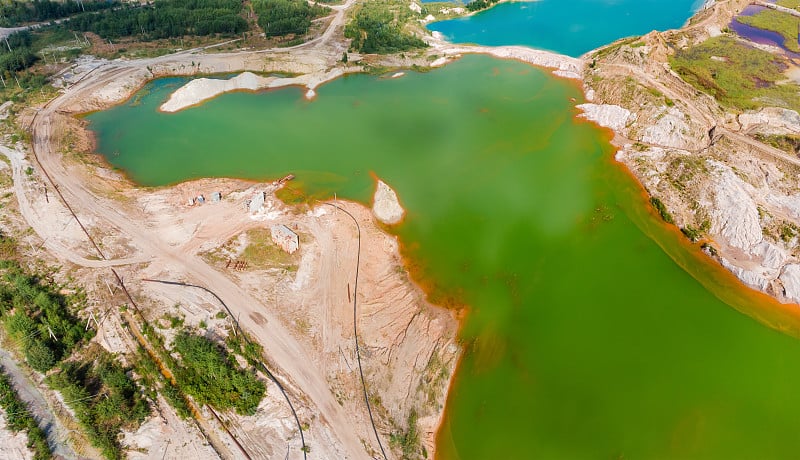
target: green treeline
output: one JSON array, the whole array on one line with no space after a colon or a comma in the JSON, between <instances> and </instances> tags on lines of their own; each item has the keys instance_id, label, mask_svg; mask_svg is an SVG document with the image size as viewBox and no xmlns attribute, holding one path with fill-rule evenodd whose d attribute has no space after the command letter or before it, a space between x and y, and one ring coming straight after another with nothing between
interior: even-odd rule
<instances>
[{"instance_id":1,"label":"green treeline","mask_svg":"<svg viewBox=\"0 0 800 460\"><path fill-rule=\"evenodd\" d=\"M0 5L0 27L14 27L25 23L40 22L63 18L79 13L103 10L118 5L117 2L99 0L95 1L87 1L80 3L70 0L64 2L47 0L22 1L14 0Z\"/></svg>"},{"instance_id":2,"label":"green treeline","mask_svg":"<svg viewBox=\"0 0 800 460\"><path fill-rule=\"evenodd\" d=\"M67 24L70 29L85 32L94 32L106 39L134 36L144 40L152 40L190 35L203 36L217 34L238 34L249 29L246 20L240 16L242 5L241 0L157 0L154 6L129 6L97 13L85 13L74 16Z\"/></svg>"},{"instance_id":3,"label":"green treeline","mask_svg":"<svg viewBox=\"0 0 800 460\"><path fill-rule=\"evenodd\" d=\"M351 46L352 50L364 53L373 53L384 54L400 52L428 46L423 40L402 31L401 23L385 5L368 3L360 7L345 29L345 36L352 39Z\"/></svg>"},{"instance_id":4,"label":"green treeline","mask_svg":"<svg viewBox=\"0 0 800 460\"><path fill-rule=\"evenodd\" d=\"M13 432L26 431L28 441L27 445L34 453L33 460L47 460L52 458L52 454L47 444L46 435L44 431L40 428L31 414L29 408L20 398L2 367L0 367L0 405L5 410L6 427Z\"/></svg>"},{"instance_id":5,"label":"green treeline","mask_svg":"<svg viewBox=\"0 0 800 460\"><path fill-rule=\"evenodd\" d=\"M139 392L135 383L128 375L125 369L116 361L112 355L101 348L96 346L97 357L90 361L70 361L62 363L58 372L50 375L46 380L51 387L61 393L66 402L75 413L77 418L92 444L99 449L108 460L115 460L124 458L118 438L122 429L135 430L150 413L150 408Z\"/></svg>"},{"instance_id":6,"label":"green treeline","mask_svg":"<svg viewBox=\"0 0 800 460\"><path fill-rule=\"evenodd\" d=\"M0 268L5 270L0 281L0 317L8 333L21 349L28 364L37 371L44 373L70 354L81 343L90 339L94 334L93 329L86 330L71 310L69 304L72 299L58 293L58 289L53 285L41 282L39 277L27 274L16 262L1 261Z\"/></svg>"},{"instance_id":7,"label":"green treeline","mask_svg":"<svg viewBox=\"0 0 800 460\"><path fill-rule=\"evenodd\" d=\"M174 408L178 416L183 419L187 419L191 417L191 411L179 388L171 383L162 373L154 359L149 355L145 349L139 346L137 350L136 357L134 361L134 371L140 378L139 383L144 388L146 393L151 400L156 401L158 393L162 393L168 404Z\"/></svg>"},{"instance_id":8,"label":"green treeline","mask_svg":"<svg viewBox=\"0 0 800 460\"><path fill-rule=\"evenodd\" d=\"M201 405L208 404L222 410L233 408L238 414L249 415L254 414L266 390L264 383L257 378L254 372L241 369L234 356L206 337L185 331L181 331L174 340L173 350L180 354L181 358L179 365L175 368L175 377L181 389L191 396Z\"/></svg>"},{"instance_id":9,"label":"green treeline","mask_svg":"<svg viewBox=\"0 0 800 460\"><path fill-rule=\"evenodd\" d=\"M498 0L474 0L466 4L466 9L472 12L479 11L490 7L498 2Z\"/></svg>"},{"instance_id":10,"label":"green treeline","mask_svg":"<svg viewBox=\"0 0 800 460\"><path fill-rule=\"evenodd\" d=\"M0 72L4 73L4 77L10 77L10 72L18 72L26 69L34 64L39 59L34 53L31 47L33 39L31 33L27 31L21 31L8 36L6 41L0 42Z\"/></svg>"},{"instance_id":11,"label":"green treeline","mask_svg":"<svg viewBox=\"0 0 800 460\"><path fill-rule=\"evenodd\" d=\"M672 216L669 212L666 206L659 198L654 196L649 199L651 204L656 210L664 221L668 223L673 224L674 220Z\"/></svg>"},{"instance_id":12,"label":"green treeline","mask_svg":"<svg viewBox=\"0 0 800 460\"><path fill-rule=\"evenodd\" d=\"M121 429L134 429L146 418L150 410L131 377L112 355L96 345L82 346L94 336L94 330L85 328L75 313L73 304L82 305L84 300L78 295L64 296L57 286L27 272L16 261L2 260L0 264L0 318L10 338L23 354L28 365L36 371L49 374L44 381L52 388L61 393L67 405L71 407L93 445L100 449L105 457L112 460L123 458L118 438ZM25 421L30 441L37 451L47 447L43 433L39 434ZM2 379L0 379L0 404L11 403ZM76 354L84 356L83 360L74 360ZM57 371L47 372L57 366Z\"/></svg>"},{"instance_id":13,"label":"green treeline","mask_svg":"<svg viewBox=\"0 0 800 460\"><path fill-rule=\"evenodd\" d=\"M267 37L289 35L287 34L304 35L308 32L312 19L326 15L330 11L326 8L318 5L309 5L305 0L258 0L253 3L253 8L258 17L258 24L264 30Z\"/></svg>"}]
</instances>

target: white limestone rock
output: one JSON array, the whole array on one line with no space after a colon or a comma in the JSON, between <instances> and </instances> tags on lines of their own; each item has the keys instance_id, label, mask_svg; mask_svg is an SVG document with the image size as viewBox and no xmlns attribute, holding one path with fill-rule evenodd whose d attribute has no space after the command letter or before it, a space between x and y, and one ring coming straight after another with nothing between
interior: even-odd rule
<instances>
[{"instance_id":1,"label":"white limestone rock","mask_svg":"<svg viewBox=\"0 0 800 460\"><path fill-rule=\"evenodd\" d=\"M648 127L644 129L641 140L643 143L673 148L684 149L690 147L687 137L690 132L684 113L674 107L667 107L665 106L657 117L655 123L651 123Z\"/></svg>"},{"instance_id":2,"label":"white limestone rock","mask_svg":"<svg viewBox=\"0 0 800 460\"><path fill-rule=\"evenodd\" d=\"M774 244L767 241L763 241L753 248L753 255L757 256L761 260L760 263L765 269L777 270L781 268L786 262L789 257L785 250Z\"/></svg>"},{"instance_id":3,"label":"white limestone rock","mask_svg":"<svg viewBox=\"0 0 800 460\"><path fill-rule=\"evenodd\" d=\"M786 265L779 279L783 284L785 297L794 302L800 302L800 265L794 264Z\"/></svg>"},{"instance_id":4,"label":"white limestone rock","mask_svg":"<svg viewBox=\"0 0 800 460\"><path fill-rule=\"evenodd\" d=\"M763 134L771 135L800 134L800 114L795 111L783 108L773 107L768 107L755 112L752 111L741 114L738 119L744 131L756 130Z\"/></svg>"},{"instance_id":5,"label":"white limestone rock","mask_svg":"<svg viewBox=\"0 0 800 460\"><path fill-rule=\"evenodd\" d=\"M765 291L769 285L770 280L761 273L754 270L749 270L733 264L724 258L721 258L721 264L730 271L745 284L758 290Z\"/></svg>"},{"instance_id":6,"label":"white limestone rock","mask_svg":"<svg viewBox=\"0 0 800 460\"><path fill-rule=\"evenodd\" d=\"M400 204L395 191L382 181L378 179L377 188L374 197L373 208L373 212L378 220L385 224L391 225L399 223L403 218L405 211Z\"/></svg>"},{"instance_id":7,"label":"white limestone rock","mask_svg":"<svg viewBox=\"0 0 800 460\"><path fill-rule=\"evenodd\" d=\"M578 116L594 122L603 127L609 128L615 131L621 131L626 127L628 123L636 119L636 115L624 108L618 105L585 103L576 106L584 112Z\"/></svg>"},{"instance_id":8,"label":"white limestone rock","mask_svg":"<svg viewBox=\"0 0 800 460\"><path fill-rule=\"evenodd\" d=\"M749 192L752 187L741 179L728 167L716 162L709 162L716 166L718 177L715 183L714 205L711 210L712 216L712 232L722 236L723 240L733 247L739 248L750 254L755 246L763 240L762 230L759 218L758 206Z\"/></svg>"}]
</instances>

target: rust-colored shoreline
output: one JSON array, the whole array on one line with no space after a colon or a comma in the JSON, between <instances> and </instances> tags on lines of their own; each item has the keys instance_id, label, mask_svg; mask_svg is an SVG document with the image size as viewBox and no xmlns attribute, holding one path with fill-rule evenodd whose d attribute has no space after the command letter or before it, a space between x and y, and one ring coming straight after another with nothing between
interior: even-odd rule
<instances>
[{"instance_id":1,"label":"rust-colored shoreline","mask_svg":"<svg viewBox=\"0 0 800 460\"><path fill-rule=\"evenodd\" d=\"M655 211L647 205L650 195L631 169L613 158L619 146L614 144L615 132L576 115L581 111L575 107L573 111L574 122L580 124L589 123L603 133L604 142L608 143L610 152L603 161L609 161L635 184L652 225L656 225L677 242L680 249L700 266L712 272L708 279L702 279L687 269L686 261L680 261L658 238L641 226L637 219L631 218L640 230L656 242L669 257L713 294L737 310L779 331L800 337L800 309L795 305L781 303L772 296L748 287L695 244L686 239L677 227L662 221ZM458 290L447 292L433 279L426 274L424 260L414 256L416 250L415 243L404 241L400 236L401 223L392 226L378 225L381 230L396 237L398 241L398 254L409 275L409 282L424 293L428 302L432 305L450 310L458 324L458 341L464 345L461 335L465 321L471 310ZM144 186L136 184L127 172L112 165L104 155L96 151L96 132L83 125L77 129L83 129L95 145L94 151L80 153L92 158L94 167L111 169L120 176L121 190L158 191L194 183L201 184L211 181L237 181L243 183L257 184L265 181L225 177L188 179L160 186ZM449 433L448 423L451 399L457 389L458 382L456 376L461 370L466 351L462 349L445 393L445 405L435 431L436 449L435 458L441 458L439 446L446 441L441 438ZM212 74L171 73L167 72L143 79L137 85L130 88L128 94L122 99L96 110L67 115L79 118L129 102L142 88L155 79L174 77L207 77L217 75L228 75L241 72L224 72ZM554 77L578 90L582 95L584 90L582 81L555 74L555 68L537 65L519 58L492 56L496 59L517 61L546 71ZM289 85L281 87L256 90L238 89L230 92L261 93L295 86L300 88L304 85ZM756 308L747 308L731 303L737 299L752 301ZM727 286L737 290L735 297L719 291ZM225 92L194 105L195 107L229 93ZM711 284L712 278L725 281L725 286ZM365 206L369 204L354 200L346 200ZM399 66L396 70L414 70ZM287 203L291 207L307 205ZM476 51L468 54L489 54Z\"/></svg>"}]
</instances>

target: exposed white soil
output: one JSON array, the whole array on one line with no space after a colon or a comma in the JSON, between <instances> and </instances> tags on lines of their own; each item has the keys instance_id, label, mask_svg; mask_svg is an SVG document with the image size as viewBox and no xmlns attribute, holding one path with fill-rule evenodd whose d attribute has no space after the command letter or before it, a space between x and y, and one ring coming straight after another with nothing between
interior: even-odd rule
<instances>
[{"instance_id":1,"label":"exposed white soil","mask_svg":"<svg viewBox=\"0 0 800 460\"><path fill-rule=\"evenodd\" d=\"M160 110L166 112L176 112L203 102L225 93L236 91L254 91L291 86L302 86L308 89L306 96L310 100L316 95L315 90L319 85L340 77L346 73L360 72L361 68L355 67L335 68L327 72L312 73L290 78L264 77L248 72L244 72L230 79L199 78L192 80L171 94L168 100L160 106Z\"/></svg>"},{"instance_id":2,"label":"exposed white soil","mask_svg":"<svg viewBox=\"0 0 800 460\"><path fill-rule=\"evenodd\" d=\"M617 105L605 104L600 104L585 103L576 106L584 112L579 116L593 122L601 126L617 131L621 131L627 126L629 122L635 121L636 116L626 109Z\"/></svg>"},{"instance_id":3,"label":"exposed white soil","mask_svg":"<svg viewBox=\"0 0 800 460\"><path fill-rule=\"evenodd\" d=\"M25 460L33 460L33 454L31 450L27 448L27 436L25 432L12 433L7 427L6 412L0 408L0 458L4 459Z\"/></svg>"},{"instance_id":4,"label":"exposed white soil","mask_svg":"<svg viewBox=\"0 0 800 460\"><path fill-rule=\"evenodd\" d=\"M362 56L352 53L349 66L339 62L347 44L339 37L351 0L338 7L330 28L314 42L289 49L211 54L196 50L136 62L85 60L61 74L65 92L29 121L39 159L81 218L81 222L102 241L110 256L102 261L93 252L71 215L46 187L40 171L21 147L6 145L0 152L9 158L20 211L49 255L99 279L109 276L107 267L118 266L134 295L154 318L176 304L190 325L206 322L208 334L225 335L226 320L217 320L218 300L186 288L141 282L142 277L190 282L212 288L233 311L245 329L264 346L268 364L295 403L307 442L316 458L374 459L379 451L368 421L356 365L352 318L355 295L364 370L382 444L389 447L391 434L405 430L409 411L418 411L422 443L431 456L435 454L435 436L460 350L454 313L430 305L405 272L396 239L380 230L377 217L395 219L402 208L393 192L375 198L390 207L385 214L353 203L336 202L352 214L362 231L358 293L354 293L358 241L355 223L344 213L322 203L314 208L286 207L274 197L275 185L206 179L155 190L137 189L105 168L76 162L63 155L56 142L71 114L101 109L125 100L152 77L237 72L288 72L298 77L276 78L244 73L230 80L198 79L175 92L161 110L182 110L229 91L258 90L287 85L304 86L312 99L319 84L349 72L361 71ZM778 236L783 225L800 222L800 159L752 140L751 132L796 132L796 113L770 109L737 117L726 113L709 97L698 93L665 65L670 48L662 33L644 36L644 46L623 45L588 69L583 60L522 47L485 47L447 44L434 36L426 56L413 58L387 57L386 62L440 66L465 54L482 53L545 67L560 77L585 80L588 104L581 106L584 117L616 131L617 158L628 166L650 192L665 201L679 226L703 227L722 264L748 284L787 302L800 302L800 253L797 236L786 240ZM254 417L220 414L254 458L284 458L288 444L291 459L300 458L298 432L277 387L269 381L268 394ZM214 458L200 433L165 409L123 440L133 458ZM246 230L284 223L302 236L296 269L280 268L228 270L224 260L242 257L248 244ZM746 0L727 0L708 6L684 33L669 42L685 47L719 32ZM129 348L117 318L103 321L103 330L95 340L112 352ZM207 412L203 416L227 452L238 452L232 442ZM223 201L187 207L190 197L223 190ZM245 202L262 193L263 202L249 207ZM117 291L108 300L124 302ZM389 458L401 457L395 447Z\"/></svg>"},{"instance_id":5,"label":"exposed white soil","mask_svg":"<svg viewBox=\"0 0 800 460\"><path fill-rule=\"evenodd\" d=\"M668 56L674 50L668 44L684 47L699 43L716 34L749 2L745 0L726 0L708 4L683 30L649 34L636 42L614 45L604 54L588 55L597 64L583 73L587 93L606 108L582 105L583 116L615 130L616 158L628 166L650 193L666 204L678 226L700 230L722 265L747 285L772 295L783 302L800 303L800 239L796 230L800 225L800 158L757 141L753 135L795 135L800 133L800 114L777 106L735 115L720 107L714 99L690 86L668 67Z\"/></svg>"},{"instance_id":6,"label":"exposed white soil","mask_svg":"<svg viewBox=\"0 0 800 460\"><path fill-rule=\"evenodd\" d=\"M373 205L372 210L377 219L383 223L391 225L399 223L403 218L405 211L400 204L396 192L384 182L378 179L375 193L373 199Z\"/></svg>"}]
</instances>

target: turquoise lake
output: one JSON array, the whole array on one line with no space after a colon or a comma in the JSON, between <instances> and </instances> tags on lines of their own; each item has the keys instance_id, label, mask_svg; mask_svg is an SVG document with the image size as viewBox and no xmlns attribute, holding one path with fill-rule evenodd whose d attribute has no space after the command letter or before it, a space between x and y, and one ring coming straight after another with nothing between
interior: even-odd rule
<instances>
[{"instance_id":1,"label":"turquoise lake","mask_svg":"<svg viewBox=\"0 0 800 460\"><path fill-rule=\"evenodd\" d=\"M646 34L653 30L666 30L681 27L692 14L703 5L703 0L538 0L540 1L503 3L473 16L431 23L428 28L443 34L447 40L456 43L471 43L490 46L519 45L548 50L572 56L579 56L593 49L627 36Z\"/></svg>"}]
</instances>

